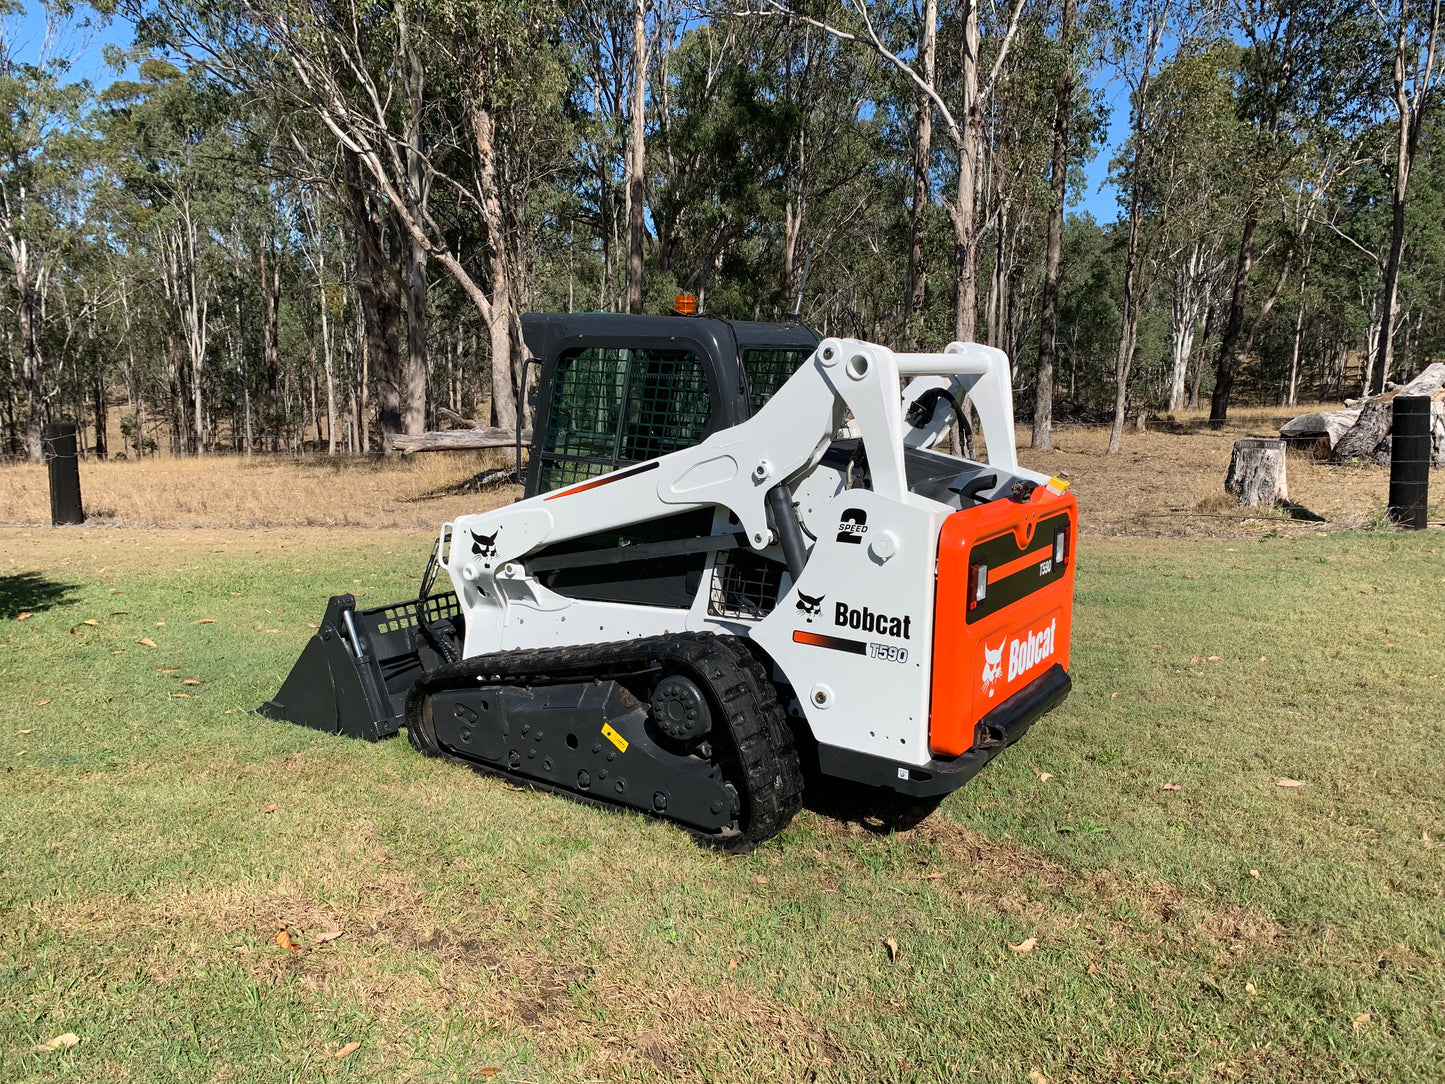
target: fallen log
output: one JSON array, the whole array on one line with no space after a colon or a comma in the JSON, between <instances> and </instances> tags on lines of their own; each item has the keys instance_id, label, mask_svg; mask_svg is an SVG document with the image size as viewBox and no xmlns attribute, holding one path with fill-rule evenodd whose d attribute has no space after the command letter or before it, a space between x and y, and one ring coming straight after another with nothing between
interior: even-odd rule
<instances>
[{"instance_id":1,"label":"fallen log","mask_svg":"<svg viewBox=\"0 0 1445 1084\"><path fill-rule=\"evenodd\" d=\"M517 430L488 426L471 429L426 432L417 434L396 434L391 437L391 446L394 451L404 454L431 451L463 451L515 447L517 439ZM523 430L521 438L524 447L530 443L532 430Z\"/></svg>"},{"instance_id":2,"label":"fallen log","mask_svg":"<svg viewBox=\"0 0 1445 1084\"><path fill-rule=\"evenodd\" d=\"M1432 431L1432 458L1436 465L1445 465L1445 363L1437 362L1427 366L1413 381L1391 394L1367 400L1362 405L1359 417L1352 428L1339 439L1335 446L1333 457L1335 462L1360 460L1382 464L1389 463L1391 451L1390 429L1393 395L1432 397L1432 430L1436 418L1441 419L1437 438Z\"/></svg>"},{"instance_id":3,"label":"fallen log","mask_svg":"<svg viewBox=\"0 0 1445 1084\"><path fill-rule=\"evenodd\" d=\"M1292 419L1280 428L1280 437L1295 446L1319 443L1319 454L1327 458L1340 440L1358 421L1361 411L1357 409L1343 409L1331 411L1313 412Z\"/></svg>"}]
</instances>

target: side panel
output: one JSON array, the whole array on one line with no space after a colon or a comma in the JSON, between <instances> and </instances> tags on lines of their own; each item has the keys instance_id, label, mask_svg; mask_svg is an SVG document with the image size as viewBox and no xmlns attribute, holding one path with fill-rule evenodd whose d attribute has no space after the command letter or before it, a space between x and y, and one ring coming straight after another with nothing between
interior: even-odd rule
<instances>
[{"instance_id":1,"label":"side panel","mask_svg":"<svg viewBox=\"0 0 1445 1084\"><path fill-rule=\"evenodd\" d=\"M939 541L929 743L936 756L959 756L973 747L977 722L1056 664L1068 670L1077 536L1077 503L1073 495L1039 487L1025 504L1002 500L951 514L944 522ZM969 611L969 565L977 562L988 566L986 597ZM1055 532L1061 526L1067 533L1067 554L1061 569L1053 559Z\"/></svg>"},{"instance_id":2,"label":"side panel","mask_svg":"<svg viewBox=\"0 0 1445 1084\"><path fill-rule=\"evenodd\" d=\"M820 743L918 766L928 762L928 699L934 613L932 571L941 519L939 512L895 503L870 490L854 489L840 493L828 503L804 504L805 524L817 541L798 583L751 633L793 686L813 736Z\"/></svg>"}]
</instances>

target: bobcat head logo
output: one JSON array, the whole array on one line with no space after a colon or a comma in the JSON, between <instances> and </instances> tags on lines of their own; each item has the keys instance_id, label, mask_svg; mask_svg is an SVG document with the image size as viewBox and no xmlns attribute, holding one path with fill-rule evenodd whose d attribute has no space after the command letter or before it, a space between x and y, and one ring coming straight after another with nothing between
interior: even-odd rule
<instances>
[{"instance_id":1,"label":"bobcat head logo","mask_svg":"<svg viewBox=\"0 0 1445 1084\"><path fill-rule=\"evenodd\" d=\"M818 615L821 611L822 604L825 596L810 596L798 591L797 609L807 616L807 621L811 623L812 617Z\"/></svg>"},{"instance_id":2,"label":"bobcat head logo","mask_svg":"<svg viewBox=\"0 0 1445 1084\"><path fill-rule=\"evenodd\" d=\"M994 685L1002 676L1003 670L1001 660L1007 637L999 643L997 648L989 649L986 643L983 645L986 663L982 671L982 686L990 698L994 696Z\"/></svg>"},{"instance_id":3,"label":"bobcat head logo","mask_svg":"<svg viewBox=\"0 0 1445 1084\"><path fill-rule=\"evenodd\" d=\"M472 554L484 557L494 557L497 553L495 542L498 531L489 536L473 534Z\"/></svg>"}]
</instances>

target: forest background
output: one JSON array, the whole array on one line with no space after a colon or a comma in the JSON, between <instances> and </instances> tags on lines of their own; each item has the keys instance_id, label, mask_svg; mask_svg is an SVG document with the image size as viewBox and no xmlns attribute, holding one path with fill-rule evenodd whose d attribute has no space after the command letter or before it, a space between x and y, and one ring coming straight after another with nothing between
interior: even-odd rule
<instances>
[{"instance_id":1,"label":"forest background","mask_svg":"<svg viewBox=\"0 0 1445 1084\"><path fill-rule=\"evenodd\" d=\"M38 460L46 421L76 419L86 455L389 451L391 436L445 426L448 412L513 425L524 358L522 311L667 311L684 290L711 316L802 321L822 331L918 349L970 338L1008 351L1020 414L1047 448L1055 419L1112 424L1110 451L1124 440L1126 419L1207 405L1216 423L1238 402L1288 404L1382 388L1441 355L1445 329L1445 133L1438 107L1440 0L852 0L600 0L522 5L485 0L106 0L93 6L0 2L0 455Z\"/></svg>"}]
</instances>

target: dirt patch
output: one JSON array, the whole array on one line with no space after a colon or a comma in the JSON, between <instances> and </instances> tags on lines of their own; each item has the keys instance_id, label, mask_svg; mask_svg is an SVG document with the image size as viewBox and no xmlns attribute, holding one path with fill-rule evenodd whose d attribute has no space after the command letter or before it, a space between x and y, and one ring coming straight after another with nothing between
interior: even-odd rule
<instances>
[{"instance_id":1,"label":"dirt patch","mask_svg":"<svg viewBox=\"0 0 1445 1084\"><path fill-rule=\"evenodd\" d=\"M581 966L563 967L536 953L508 949L507 944L439 927L416 939L413 946L416 951L426 952L460 974L477 975L485 971L496 996L496 1007L500 1015L526 1027L536 1027L553 1015L572 1006L571 994L574 989L585 987L592 975L589 969Z\"/></svg>"},{"instance_id":2,"label":"dirt patch","mask_svg":"<svg viewBox=\"0 0 1445 1084\"><path fill-rule=\"evenodd\" d=\"M968 867L992 879L1013 884L1030 881L1046 887L1055 887L1065 884L1072 876L1064 867L1027 847L1004 842L969 829L944 817L935 816L923 822L913 830L912 837L918 844L933 848L953 865Z\"/></svg>"},{"instance_id":3,"label":"dirt patch","mask_svg":"<svg viewBox=\"0 0 1445 1084\"><path fill-rule=\"evenodd\" d=\"M617 1079L640 1069L664 1070L669 1080L685 1081L714 1079L709 1065L750 1065L752 1078L785 1081L817 1079L819 1072L848 1065L856 1057L814 1017L798 1009L756 997L728 983L706 989L680 976L659 976L643 985L600 974L591 989L605 1008L607 1018L625 1024L622 1033L602 1031L597 1054L588 1067L603 1079Z\"/></svg>"},{"instance_id":4,"label":"dirt patch","mask_svg":"<svg viewBox=\"0 0 1445 1084\"><path fill-rule=\"evenodd\" d=\"M1110 869L1097 869L1083 876L1079 883L1081 889L1096 900L1109 905L1124 905L1136 911L1144 919L1163 923L1172 922L1184 913L1185 901L1182 892L1176 886L1164 881L1123 881Z\"/></svg>"},{"instance_id":5,"label":"dirt patch","mask_svg":"<svg viewBox=\"0 0 1445 1084\"><path fill-rule=\"evenodd\" d=\"M1205 936L1231 956L1239 957L1255 949L1272 945L1285 935L1283 925L1252 906L1227 906L1226 908L1206 913L1201 920L1200 927Z\"/></svg>"},{"instance_id":6,"label":"dirt patch","mask_svg":"<svg viewBox=\"0 0 1445 1084\"><path fill-rule=\"evenodd\" d=\"M930 851L950 867L949 873L935 868L931 857L922 861L937 878L938 889L956 894L969 904L1015 915L1043 927L1095 926L1109 937L1124 941L1183 941L1201 936L1228 960L1273 947L1287 936L1286 927L1255 907L1235 903L1211 908L1165 880L1122 877L1107 867L1078 873L1026 846L988 836L936 815L913 829L906 838L921 851ZM1082 897L1084 908L1064 904L1070 897Z\"/></svg>"}]
</instances>

